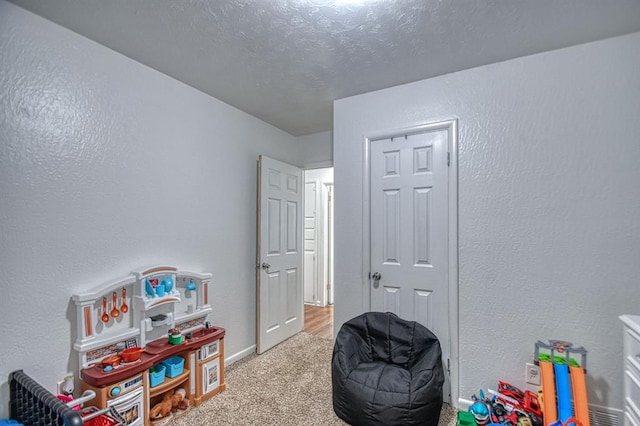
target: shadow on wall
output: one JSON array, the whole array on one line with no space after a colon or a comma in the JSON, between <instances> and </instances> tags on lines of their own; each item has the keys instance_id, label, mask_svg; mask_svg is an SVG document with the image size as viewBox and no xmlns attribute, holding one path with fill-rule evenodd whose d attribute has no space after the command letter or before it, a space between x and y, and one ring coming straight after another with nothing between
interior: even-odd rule
<instances>
[{"instance_id":1,"label":"shadow on wall","mask_svg":"<svg viewBox=\"0 0 640 426\"><path fill-rule=\"evenodd\" d=\"M600 405L598 406L609 407L609 397L611 388L606 379L601 376L596 378L592 375L589 375L588 381L590 393L589 396L589 404Z\"/></svg>"},{"instance_id":2,"label":"shadow on wall","mask_svg":"<svg viewBox=\"0 0 640 426\"><path fill-rule=\"evenodd\" d=\"M77 337L76 316L76 305L70 297L66 312L66 318L69 324L70 338L68 342L68 358L66 371L59 371L56 376L61 380L70 374L74 376L74 394L78 396L80 387L79 376L79 357L77 352L73 348L73 342L75 342ZM47 352L39 352L42 361L39 368L32 365L22 365L19 369L31 376L37 381L37 371L33 371L47 365ZM10 389L7 376L0 383L0 393L3 397L3 403L5 402L4 398L6 398L6 407L9 408ZM55 395L57 391L57 383L45 383L41 385ZM7 416L10 414L7 410Z\"/></svg>"}]
</instances>

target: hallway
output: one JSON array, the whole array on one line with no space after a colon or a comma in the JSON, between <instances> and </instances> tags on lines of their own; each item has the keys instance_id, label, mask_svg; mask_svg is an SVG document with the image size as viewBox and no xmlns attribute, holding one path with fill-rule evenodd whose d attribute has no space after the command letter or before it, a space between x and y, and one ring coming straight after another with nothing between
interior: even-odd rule
<instances>
[{"instance_id":1,"label":"hallway","mask_svg":"<svg viewBox=\"0 0 640 426\"><path fill-rule=\"evenodd\" d=\"M333 339L333 305L329 305L325 307L320 307L304 304L304 331L328 339Z\"/></svg>"}]
</instances>

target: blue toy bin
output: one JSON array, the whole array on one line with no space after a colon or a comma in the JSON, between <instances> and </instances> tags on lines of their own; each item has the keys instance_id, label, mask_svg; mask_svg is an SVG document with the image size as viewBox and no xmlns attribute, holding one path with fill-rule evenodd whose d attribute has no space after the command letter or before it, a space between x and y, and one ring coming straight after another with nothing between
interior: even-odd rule
<instances>
[{"instance_id":1,"label":"blue toy bin","mask_svg":"<svg viewBox=\"0 0 640 426\"><path fill-rule=\"evenodd\" d=\"M165 365L166 369L165 375L170 378L175 377L179 375L183 372L184 362L185 362L184 358L178 356L174 356L161 362Z\"/></svg>"},{"instance_id":2,"label":"blue toy bin","mask_svg":"<svg viewBox=\"0 0 640 426\"><path fill-rule=\"evenodd\" d=\"M163 363L153 366L150 370L150 387L154 387L164 382L165 376L166 367Z\"/></svg>"}]
</instances>

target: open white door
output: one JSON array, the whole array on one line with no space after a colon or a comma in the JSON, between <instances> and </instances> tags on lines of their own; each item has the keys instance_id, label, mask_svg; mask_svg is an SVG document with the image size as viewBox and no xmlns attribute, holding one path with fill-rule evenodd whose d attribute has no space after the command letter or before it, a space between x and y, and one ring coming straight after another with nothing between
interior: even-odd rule
<instances>
[{"instance_id":1,"label":"open white door","mask_svg":"<svg viewBox=\"0 0 640 426\"><path fill-rule=\"evenodd\" d=\"M303 189L302 169L264 156L259 156L258 163L257 265L257 353L262 353L281 342L301 331L303 327L303 302L302 273L303 251L301 246L303 216L302 203Z\"/></svg>"}]
</instances>

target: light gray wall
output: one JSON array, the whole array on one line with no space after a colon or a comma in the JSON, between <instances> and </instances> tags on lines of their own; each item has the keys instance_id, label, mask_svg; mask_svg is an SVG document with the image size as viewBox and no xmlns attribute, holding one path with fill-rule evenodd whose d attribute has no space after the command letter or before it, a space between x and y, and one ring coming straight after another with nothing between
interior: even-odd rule
<instances>
[{"instance_id":1,"label":"light gray wall","mask_svg":"<svg viewBox=\"0 0 640 426\"><path fill-rule=\"evenodd\" d=\"M535 340L566 339L589 350L587 384L590 404L622 408L622 328L617 316L640 311L640 33L630 35L491 65L341 100L334 102L335 232L336 332L343 322L369 308L367 287L362 275L363 135L371 132L459 117L459 274L460 396L467 399L481 388L495 388L498 378L524 387L524 363L532 360Z\"/></svg>"},{"instance_id":2,"label":"light gray wall","mask_svg":"<svg viewBox=\"0 0 640 426\"><path fill-rule=\"evenodd\" d=\"M309 168L328 167L333 165L333 136L332 131L327 131L297 137L298 141L300 153L299 163L301 167L309 169Z\"/></svg>"},{"instance_id":3,"label":"light gray wall","mask_svg":"<svg viewBox=\"0 0 640 426\"><path fill-rule=\"evenodd\" d=\"M296 164L299 157L296 138L194 89L4 1L0 0L0 272L0 311L5 337L0 348L0 418L6 418L8 391L6 380L10 370L23 369L51 391L66 372L77 372L77 357L71 347L75 334L75 311L70 296L149 264L169 264L192 270L214 273L211 291L212 322L227 328L225 355L230 356L255 344L255 314L256 162L259 153Z\"/></svg>"}]
</instances>

